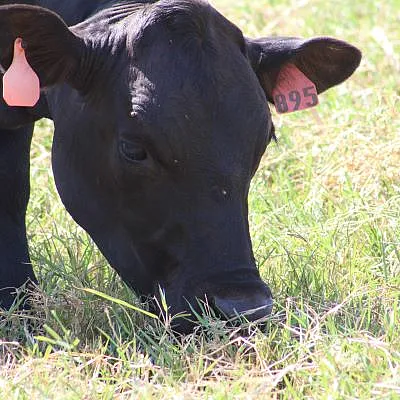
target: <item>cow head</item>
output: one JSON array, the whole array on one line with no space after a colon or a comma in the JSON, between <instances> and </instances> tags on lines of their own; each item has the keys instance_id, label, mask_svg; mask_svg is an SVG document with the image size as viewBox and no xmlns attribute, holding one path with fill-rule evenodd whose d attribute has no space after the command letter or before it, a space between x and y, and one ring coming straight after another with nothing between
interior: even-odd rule
<instances>
[{"instance_id":1,"label":"cow head","mask_svg":"<svg viewBox=\"0 0 400 400\"><path fill-rule=\"evenodd\" d=\"M77 222L88 231L110 263L127 283L140 295L155 295L163 287L172 314L196 307L196 298L205 298L228 316L249 311L248 319L257 319L271 312L272 298L270 290L260 278L254 259L249 232L247 199L250 183L267 145L275 135L268 104L283 67L292 64L314 83L319 93L349 77L360 62L360 51L345 42L329 38L300 39L284 38L246 39L239 29L203 1L163 0L150 4L128 3L103 10L77 26L68 28L59 16L45 9L31 6L0 6L1 46L1 63L6 67L10 64L12 44L17 36L24 40L27 59L40 78L55 125L53 152L53 166L57 187L65 206ZM180 330L187 330L190 326L181 321Z\"/></svg>"}]
</instances>

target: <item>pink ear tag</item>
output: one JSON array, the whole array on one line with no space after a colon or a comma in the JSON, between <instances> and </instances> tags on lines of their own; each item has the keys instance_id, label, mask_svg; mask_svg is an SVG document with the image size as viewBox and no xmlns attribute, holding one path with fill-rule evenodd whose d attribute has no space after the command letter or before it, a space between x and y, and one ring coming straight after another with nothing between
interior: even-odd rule
<instances>
[{"instance_id":1,"label":"pink ear tag","mask_svg":"<svg viewBox=\"0 0 400 400\"><path fill-rule=\"evenodd\" d=\"M38 101L40 97L40 83L37 75L29 64L25 55L25 51L22 46L22 39L17 38L14 43L14 54L12 64L3 76L3 97L8 106L18 106L33 107Z\"/></svg>"},{"instance_id":2,"label":"pink ear tag","mask_svg":"<svg viewBox=\"0 0 400 400\"><path fill-rule=\"evenodd\" d=\"M313 107L318 104L318 94L315 84L310 80L293 64L286 64L279 73L276 85L272 92L273 100L278 113L288 113Z\"/></svg>"}]
</instances>

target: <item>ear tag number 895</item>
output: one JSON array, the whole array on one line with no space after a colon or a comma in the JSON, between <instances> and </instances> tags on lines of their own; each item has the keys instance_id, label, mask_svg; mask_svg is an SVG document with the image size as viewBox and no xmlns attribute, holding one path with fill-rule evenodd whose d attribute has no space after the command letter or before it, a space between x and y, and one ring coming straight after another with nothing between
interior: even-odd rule
<instances>
[{"instance_id":1,"label":"ear tag number 895","mask_svg":"<svg viewBox=\"0 0 400 400\"><path fill-rule=\"evenodd\" d=\"M318 104L318 97L313 86L309 86L302 89L302 93L298 90L293 90L286 94L276 94L274 97L274 102L278 113L284 113L298 111L298 110L315 106Z\"/></svg>"},{"instance_id":2,"label":"ear tag number 895","mask_svg":"<svg viewBox=\"0 0 400 400\"><path fill-rule=\"evenodd\" d=\"M276 85L272 92L272 97L278 113L287 113L305 109L318 105L318 92L315 83L311 80L294 64L288 63L281 68L276 81Z\"/></svg>"}]
</instances>

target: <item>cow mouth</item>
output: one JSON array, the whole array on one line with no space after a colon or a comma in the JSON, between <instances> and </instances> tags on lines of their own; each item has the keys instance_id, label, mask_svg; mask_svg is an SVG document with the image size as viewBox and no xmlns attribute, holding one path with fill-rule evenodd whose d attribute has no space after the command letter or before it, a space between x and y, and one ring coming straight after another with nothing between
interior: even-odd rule
<instances>
[{"instance_id":1,"label":"cow mouth","mask_svg":"<svg viewBox=\"0 0 400 400\"><path fill-rule=\"evenodd\" d=\"M230 298L223 298L216 296L213 298L215 307L227 320L238 319L245 319L251 322L262 322L270 316L272 312L273 304L272 296L267 296L259 295L255 300L253 295L252 298L238 298L234 299Z\"/></svg>"},{"instance_id":2,"label":"cow mouth","mask_svg":"<svg viewBox=\"0 0 400 400\"><path fill-rule=\"evenodd\" d=\"M197 285L197 290L192 287L186 287L186 293L192 293L192 296L181 295L180 299L174 298L177 300L175 311L186 309L191 315L187 317L185 323L180 317L174 321L178 324L174 326L178 332L190 332L196 323L193 320L194 314L208 314L207 309L209 306L213 315L219 318L235 325L248 322L259 324L263 324L270 316L273 308L273 300L271 292L269 288L261 279L256 268L245 271L244 267L229 274L212 274L211 280L209 275L206 284L204 280ZM206 302L207 308L202 306ZM193 322L191 327L189 321ZM214 283L210 285L210 281Z\"/></svg>"},{"instance_id":3,"label":"cow mouth","mask_svg":"<svg viewBox=\"0 0 400 400\"><path fill-rule=\"evenodd\" d=\"M212 311L212 317L225 321L228 325L226 326L244 327L250 322L262 328L271 315L273 306L273 300L271 295L259 294L256 297L252 296L244 296L241 298L217 297L219 296L208 297L208 301L206 302ZM198 307L194 306L192 300L189 307L192 311L188 314L183 312L184 315L175 319L172 326L173 330L180 334L187 334L192 332L200 320L195 315L196 313L209 315L207 309L202 306ZM196 304L205 304L204 300L199 299Z\"/></svg>"}]
</instances>

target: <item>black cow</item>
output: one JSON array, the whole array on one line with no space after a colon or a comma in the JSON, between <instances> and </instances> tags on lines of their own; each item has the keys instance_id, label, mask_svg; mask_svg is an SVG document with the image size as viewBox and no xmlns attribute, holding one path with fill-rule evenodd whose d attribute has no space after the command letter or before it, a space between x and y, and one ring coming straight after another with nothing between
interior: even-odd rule
<instances>
[{"instance_id":1,"label":"black cow","mask_svg":"<svg viewBox=\"0 0 400 400\"><path fill-rule=\"evenodd\" d=\"M0 99L0 298L3 308L13 303L13 290L28 279L35 280L29 259L24 218L29 195L29 152L33 123L41 117L51 118L55 125L52 161L57 189L66 208L77 222L90 234L106 258L124 280L140 295L157 295L159 285L164 289L172 314L197 307L195 298L205 298L225 315L244 314L252 320L268 315L272 306L271 291L261 279L255 264L249 233L247 197L250 183L267 145L275 135L267 101L275 101L282 112L289 110L286 103L315 105L316 95L348 78L359 65L361 54L356 48L343 41L323 37L307 40L279 37L252 40L244 37L241 31L203 0L120 0L36 0L17 5L0 0L0 63L5 71L11 64L15 39L21 39L27 60L40 79L42 91L39 102L33 107L10 107ZM295 89L287 97L280 91L275 97L274 90L282 84ZM299 73L311 86L297 89ZM180 330L189 330L189 324L181 321Z\"/></svg>"}]
</instances>

